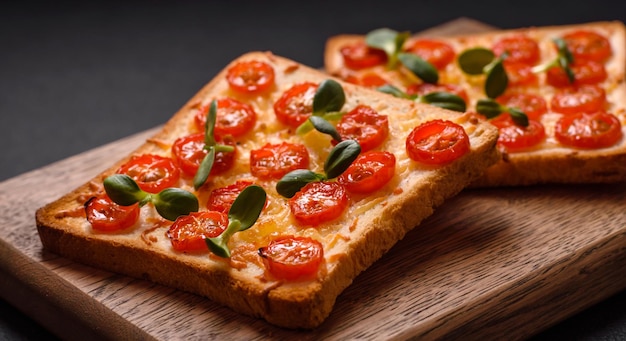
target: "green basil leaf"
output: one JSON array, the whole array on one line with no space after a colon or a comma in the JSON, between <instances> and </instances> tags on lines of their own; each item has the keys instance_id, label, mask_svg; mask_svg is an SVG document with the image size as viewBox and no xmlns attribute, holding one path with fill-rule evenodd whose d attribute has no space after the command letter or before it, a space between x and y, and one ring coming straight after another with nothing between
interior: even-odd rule
<instances>
[{"instance_id":1,"label":"green basil leaf","mask_svg":"<svg viewBox=\"0 0 626 341\"><path fill-rule=\"evenodd\" d=\"M330 111L340 111L346 100L344 91L341 85L336 80L328 79L320 83L313 99L313 114L318 116Z\"/></svg>"},{"instance_id":2,"label":"green basil leaf","mask_svg":"<svg viewBox=\"0 0 626 341\"><path fill-rule=\"evenodd\" d=\"M395 96L395 97L407 99L414 99L414 98L393 85L387 84L377 88L378 91Z\"/></svg>"},{"instance_id":3,"label":"green basil leaf","mask_svg":"<svg viewBox=\"0 0 626 341\"><path fill-rule=\"evenodd\" d=\"M461 112L466 112L466 104L464 100L459 96L448 92L440 91L436 91L422 96L419 101L446 109Z\"/></svg>"},{"instance_id":4,"label":"green basil leaf","mask_svg":"<svg viewBox=\"0 0 626 341\"><path fill-rule=\"evenodd\" d=\"M149 194L141 190L135 181L127 175L123 174L115 174L106 178L103 183L105 191L110 199L118 205L129 206L141 201L145 199Z\"/></svg>"},{"instance_id":5,"label":"green basil leaf","mask_svg":"<svg viewBox=\"0 0 626 341\"><path fill-rule=\"evenodd\" d=\"M495 55L492 50L480 47L465 50L459 55L458 60L459 65L462 71L470 75L479 75L484 74L484 68L491 63L495 59Z\"/></svg>"},{"instance_id":6,"label":"green basil leaf","mask_svg":"<svg viewBox=\"0 0 626 341\"><path fill-rule=\"evenodd\" d=\"M180 216L187 215L191 212L197 212L199 208L198 198L194 194L179 188L167 188L152 197L152 201L158 213L164 218L173 221Z\"/></svg>"},{"instance_id":7,"label":"green basil leaf","mask_svg":"<svg viewBox=\"0 0 626 341\"><path fill-rule=\"evenodd\" d=\"M508 76L504 68L503 63L501 58L497 62L490 66L487 72L487 76L485 82L485 92L488 97L494 99L501 95L506 89L508 85Z\"/></svg>"},{"instance_id":8,"label":"green basil leaf","mask_svg":"<svg viewBox=\"0 0 626 341\"><path fill-rule=\"evenodd\" d=\"M326 177L306 169L298 169L300 170L295 170L288 173L279 180L276 185L276 189L279 194L284 197L289 198L293 197L298 191L308 183L322 180Z\"/></svg>"},{"instance_id":9,"label":"green basil leaf","mask_svg":"<svg viewBox=\"0 0 626 341\"><path fill-rule=\"evenodd\" d=\"M398 54L401 50L405 42L410 36L410 32L404 32L400 33L394 30L387 28L382 28L371 31L367 34L365 39L368 46L385 51L388 57L387 68L392 69L396 68Z\"/></svg>"},{"instance_id":10,"label":"green basil leaf","mask_svg":"<svg viewBox=\"0 0 626 341\"><path fill-rule=\"evenodd\" d=\"M476 107L476 111L484 116L489 119L496 117L507 109L492 99L481 99L477 101Z\"/></svg>"},{"instance_id":11,"label":"green basil leaf","mask_svg":"<svg viewBox=\"0 0 626 341\"><path fill-rule=\"evenodd\" d=\"M264 189L257 185L251 185L244 188L234 201L228 213L229 220L238 220L241 225L238 229L239 232L247 229L254 225L265 205L266 201L266 193Z\"/></svg>"},{"instance_id":12,"label":"green basil leaf","mask_svg":"<svg viewBox=\"0 0 626 341\"><path fill-rule=\"evenodd\" d=\"M428 83L437 84L439 77L438 70L431 64L425 60L416 55L412 53L399 53L398 56L399 59L403 65L424 82Z\"/></svg>"},{"instance_id":13,"label":"green basil leaf","mask_svg":"<svg viewBox=\"0 0 626 341\"><path fill-rule=\"evenodd\" d=\"M336 129L334 125L333 125L324 118L317 116L310 116L309 119L312 124L316 130L320 132L331 136L335 141L341 141L341 137Z\"/></svg>"},{"instance_id":14,"label":"green basil leaf","mask_svg":"<svg viewBox=\"0 0 626 341\"><path fill-rule=\"evenodd\" d=\"M194 188L197 190L205 183L209 176L215 159L215 149L212 145L200 164L196 174L195 175L193 181Z\"/></svg>"},{"instance_id":15,"label":"green basil leaf","mask_svg":"<svg viewBox=\"0 0 626 341\"><path fill-rule=\"evenodd\" d=\"M205 125L205 145L212 146L216 144L214 136L214 128L216 120L217 110L217 101L213 99L210 105Z\"/></svg>"},{"instance_id":16,"label":"green basil leaf","mask_svg":"<svg viewBox=\"0 0 626 341\"><path fill-rule=\"evenodd\" d=\"M212 238L205 238L205 242L210 251L216 255L223 258L230 258L231 254L229 249L227 245L227 240L220 235L220 236Z\"/></svg>"},{"instance_id":17,"label":"green basil leaf","mask_svg":"<svg viewBox=\"0 0 626 341\"><path fill-rule=\"evenodd\" d=\"M332 179L342 174L358 156L361 152L361 148L359 144L356 140L345 140L338 143L330 152L324 165L324 170L328 179Z\"/></svg>"},{"instance_id":18,"label":"green basil leaf","mask_svg":"<svg viewBox=\"0 0 626 341\"><path fill-rule=\"evenodd\" d=\"M517 108L511 107L508 110L508 111L512 119L515 124L522 127L526 127L529 125L529 121L527 115L522 111Z\"/></svg>"}]
</instances>

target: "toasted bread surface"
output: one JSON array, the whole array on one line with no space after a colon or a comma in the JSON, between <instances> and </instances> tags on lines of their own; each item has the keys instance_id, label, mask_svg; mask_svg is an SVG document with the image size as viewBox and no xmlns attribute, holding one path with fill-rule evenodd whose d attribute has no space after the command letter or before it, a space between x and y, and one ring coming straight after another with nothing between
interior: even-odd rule
<instances>
[{"instance_id":1,"label":"toasted bread surface","mask_svg":"<svg viewBox=\"0 0 626 341\"><path fill-rule=\"evenodd\" d=\"M544 98L548 106L548 112L542 116L540 122L545 126L546 138L537 145L519 150L509 150L501 148L503 157L500 162L487 170L484 176L473 183L470 187L485 187L518 186L552 183L570 184L581 183L614 183L626 181L626 90L625 75L626 59L625 55L626 37L624 23L616 21L604 21L569 25L534 27L492 31L468 35L459 35L443 37L428 37L451 44L456 54L455 60L439 71L440 83L460 85L466 92L469 98L467 111L475 111L477 101L486 98L484 87L485 76L471 76L463 73L459 67L456 57L465 50L478 47L491 49L496 41L501 38L522 35L528 36L538 42L540 50L540 59L535 65L542 64L554 59L558 55L553 40L568 33L581 30L595 32L607 38L611 46L611 56L603 63L608 77L599 84L605 91L607 102L603 110L616 116L621 124L622 136L616 144L605 148L576 148L563 145L554 137L554 128L556 123L563 115L552 110L551 99L558 90L546 83L546 73L537 73L538 83L534 85L509 86L504 94L521 93L537 94ZM352 70L346 67L340 51L342 47L365 39L365 35L353 34L345 34L331 37L327 40L324 57L326 70L329 74L345 79L354 79L368 73L375 73L381 75L391 84L405 90L413 84L423 82L402 67L390 70L382 65L359 70ZM412 41L425 37L417 36L409 39L406 44L410 45Z\"/></svg>"},{"instance_id":2,"label":"toasted bread surface","mask_svg":"<svg viewBox=\"0 0 626 341\"><path fill-rule=\"evenodd\" d=\"M394 177L386 186L372 194L351 197L348 209L339 218L316 227L301 227L290 216L285 199L275 192L276 181L255 179L249 172L249 152L268 142L297 141L306 145L311 154L311 168L320 172L331 147L328 137L314 130L301 137L275 119L272 104L292 85L305 81L318 83L331 77L322 72L267 52L250 52L236 59L195 95L164 125L162 130L82 186L37 210L36 219L40 238L45 249L82 263L173 287L201 295L241 313L262 318L275 325L290 328L313 328L321 324L329 315L338 296L360 273L377 260L409 231L431 214L436 207L459 192L500 159L496 144L497 128L469 114L462 114L404 100L337 80L343 87L346 96L345 111L349 110L360 104L368 105L389 118L390 132L388 139L378 148L393 152L398 160ZM233 236L229 244L233 254L229 259L217 257L209 252L184 253L173 250L166 233L171 222L158 217L151 203L142 207L139 221L133 226L120 232L108 233L94 231L85 219L83 206L87 199L102 191L102 181L133 156L147 153L171 156L171 146L178 137L195 133L193 119L199 107L221 97L232 97L253 105L258 117L255 129L237 140L237 156L234 168L222 175L211 176L206 184L197 191L193 190L190 179L182 179L178 186L197 193L202 211L209 191L242 179L250 179L264 188L269 198L268 204L254 226ZM461 125L469 135L471 148L465 156L445 166L425 166L412 161L407 157L404 146L407 132L418 124L436 118L443 118ZM315 279L293 281L277 280L267 273L256 250L278 235L301 235L311 237L321 242L324 248L324 260ZM275 69L275 85L263 95L242 95L232 91L225 78L228 67L245 60L265 61Z\"/></svg>"}]
</instances>

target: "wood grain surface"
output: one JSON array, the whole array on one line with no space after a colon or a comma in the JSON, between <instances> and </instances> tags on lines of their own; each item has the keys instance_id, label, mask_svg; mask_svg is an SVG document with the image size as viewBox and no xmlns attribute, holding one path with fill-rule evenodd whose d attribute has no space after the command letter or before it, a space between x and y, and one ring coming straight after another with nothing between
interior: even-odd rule
<instances>
[{"instance_id":1,"label":"wood grain surface","mask_svg":"<svg viewBox=\"0 0 626 341\"><path fill-rule=\"evenodd\" d=\"M72 262L43 250L36 231L34 213L36 209L87 181L156 132L158 127L0 183L0 295L65 339L153 339L168 340L247 339L297 339L301 340L392 339L480 338L513 340L526 338L626 288L626 276L622 275L626 260L626 184L582 186L540 186L512 189L467 190L446 203L432 216L411 232L340 295L331 316L315 331L294 331L277 328L263 321L243 316L198 296L148 282L103 271ZM463 18L431 30L429 35L486 30L486 25Z\"/></svg>"}]
</instances>

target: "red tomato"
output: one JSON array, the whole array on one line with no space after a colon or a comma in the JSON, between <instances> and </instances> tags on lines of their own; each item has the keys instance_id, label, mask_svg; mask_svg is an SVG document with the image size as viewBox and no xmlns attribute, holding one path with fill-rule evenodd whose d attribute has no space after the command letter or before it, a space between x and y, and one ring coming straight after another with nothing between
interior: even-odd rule
<instances>
[{"instance_id":1,"label":"red tomato","mask_svg":"<svg viewBox=\"0 0 626 341\"><path fill-rule=\"evenodd\" d=\"M245 188L253 184L251 181L240 180L230 185L223 187L217 188L211 191L207 203L207 208L211 211L218 211L223 213L227 213L235 200L241 192Z\"/></svg>"},{"instance_id":2,"label":"red tomato","mask_svg":"<svg viewBox=\"0 0 626 341\"><path fill-rule=\"evenodd\" d=\"M442 165L454 161L469 152L470 144L469 138L463 127L453 122L438 119L426 122L413 129L406 139L406 149L407 153L412 160L426 164L437 165Z\"/></svg>"},{"instance_id":3,"label":"red tomato","mask_svg":"<svg viewBox=\"0 0 626 341\"><path fill-rule=\"evenodd\" d=\"M325 222L327 222L339 217L348 206L348 197L344 186L337 182L321 181L317 182L311 182L306 185L289 200L290 209L294 217L300 224L308 226L317 226Z\"/></svg>"},{"instance_id":4,"label":"red tomato","mask_svg":"<svg viewBox=\"0 0 626 341\"><path fill-rule=\"evenodd\" d=\"M585 112L589 113L603 110L606 103L606 94L604 89L596 85L585 85L578 87L568 87L556 92L551 100L551 107L553 111L565 114L574 114L580 112Z\"/></svg>"},{"instance_id":5,"label":"red tomato","mask_svg":"<svg viewBox=\"0 0 626 341\"><path fill-rule=\"evenodd\" d=\"M184 174L192 177L196 174L200 164L208 152L205 148L204 136L203 132L178 138L174 143L172 147L172 153L176 161ZM220 174L228 170L235 164L236 145L231 139L218 140L218 143L232 146L235 150L231 152L216 152L215 159L210 174L215 175Z\"/></svg>"},{"instance_id":6,"label":"red tomato","mask_svg":"<svg viewBox=\"0 0 626 341\"><path fill-rule=\"evenodd\" d=\"M283 236L271 241L268 246L260 248L258 252L264 263L267 269L275 278L285 280L303 280L315 278L320 265L324 258L323 247L321 243L309 237Z\"/></svg>"},{"instance_id":7,"label":"red tomato","mask_svg":"<svg viewBox=\"0 0 626 341\"><path fill-rule=\"evenodd\" d=\"M386 115L381 115L371 107L364 105L359 105L351 111L343 115L338 123L336 128L342 139L352 139L358 141L361 147L361 152L368 151L377 147L386 139L389 133L388 119ZM333 145L338 142L333 140Z\"/></svg>"},{"instance_id":8,"label":"red tomato","mask_svg":"<svg viewBox=\"0 0 626 341\"><path fill-rule=\"evenodd\" d=\"M508 107L516 108L522 111L527 115L529 119L539 120L540 117L547 112L547 105L545 100L542 96L526 93L511 93L498 97L497 102Z\"/></svg>"},{"instance_id":9,"label":"red tomato","mask_svg":"<svg viewBox=\"0 0 626 341\"><path fill-rule=\"evenodd\" d=\"M274 84L275 76L273 67L265 62L257 61L242 61L230 67L227 71L226 78L231 89L237 92L247 94L255 94L266 91Z\"/></svg>"},{"instance_id":10,"label":"red tomato","mask_svg":"<svg viewBox=\"0 0 626 341\"><path fill-rule=\"evenodd\" d=\"M543 125L538 121L529 118L529 125L525 127L519 126L514 123L509 114L502 114L490 122L499 129L498 144L509 151L516 151L534 146L542 142L545 138L545 130Z\"/></svg>"},{"instance_id":11,"label":"red tomato","mask_svg":"<svg viewBox=\"0 0 626 341\"><path fill-rule=\"evenodd\" d=\"M274 103L274 110L278 120L282 123L293 128L297 128L301 124L312 114L313 99L319 85L311 82L305 82L303 83L296 84L282 94L282 96Z\"/></svg>"},{"instance_id":12,"label":"red tomato","mask_svg":"<svg viewBox=\"0 0 626 341\"><path fill-rule=\"evenodd\" d=\"M279 179L289 172L298 169L306 169L309 165L309 153L305 146L300 144L294 144L286 142L278 144L273 144L267 143L259 149L250 151L250 166L251 174L262 179Z\"/></svg>"},{"instance_id":13,"label":"red tomato","mask_svg":"<svg viewBox=\"0 0 626 341\"><path fill-rule=\"evenodd\" d=\"M145 154L134 156L126 163L121 166L116 173L125 174L132 178L142 190L151 193L157 193L169 187L174 187L178 182L180 175L180 171L178 167L171 158L150 154Z\"/></svg>"},{"instance_id":14,"label":"red tomato","mask_svg":"<svg viewBox=\"0 0 626 341\"><path fill-rule=\"evenodd\" d=\"M452 46L444 41L429 39L417 39L407 44L406 50L417 55L432 64L435 68L440 69L444 68L453 61L456 55Z\"/></svg>"},{"instance_id":15,"label":"red tomato","mask_svg":"<svg viewBox=\"0 0 626 341\"><path fill-rule=\"evenodd\" d=\"M570 51L576 60L578 58L592 60L598 62L604 62L612 55L611 44L607 38L595 32L587 30L578 30L565 34L563 37Z\"/></svg>"},{"instance_id":16,"label":"red tomato","mask_svg":"<svg viewBox=\"0 0 626 341\"><path fill-rule=\"evenodd\" d=\"M367 73L360 76L352 74L346 76L346 81L353 84L360 85L365 87L376 88L388 84L388 81L383 78L377 74L373 73Z\"/></svg>"},{"instance_id":17,"label":"red tomato","mask_svg":"<svg viewBox=\"0 0 626 341\"><path fill-rule=\"evenodd\" d=\"M337 178L338 182L345 186L346 190L353 193L368 194L380 189L392 179L395 173L395 169L396 159L394 154L386 151L372 151L360 155L348 168L348 169Z\"/></svg>"},{"instance_id":18,"label":"red tomato","mask_svg":"<svg viewBox=\"0 0 626 341\"><path fill-rule=\"evenodd\" d=\"M176 251L187 252L209 250L204 240L207 238L213 238L219 236L227 227L229 222L227 214L215 211L202 211L200 212L192 212L188 215L179 216L170 227L167 234L170 239L172 246Z\"/></svg>"},{"instance_id":19,"label":"red tomato","mask_svg":"<svg viewBox=\"0 0 626 341\"><path fill-rule=\"evenodd\" d=\"M385 51L367 46L364 40L344 46L339 49L346 66L351 69L356 70L367 68L385 64L387 61L387 56Z\"/></svg>"},{"instance_id":20,"label":"red tomato","mask_svg":"<svg viewBox=\"0 0 626 341\"><path fill-rule=\"evenodd\" d=\"M495 42L492 48L496 56L500 56L507 51L508 54L505 60L508 62L517 62L532 65L536 64L540 58L540 51L538 43L533 39L528 36L520 34L504 37Z\"/></svg>"},{"instance_id":21,"label":"red tomato","mask_svg":"<svg viewBox=\"0 0 626 341\"><path fill-rule=\"evenodd\" d=\"M536 73L532 72L532 66L528 64L516 62L510 62L504 61L504 67L508 77L508 86L537 86L539 82L539 79Z\"/></svg>"},{"instance_id":22,"label":"red tomato","mask_svg":"<svg viewBox=\"0 0 626 341\"><path fill-rule=\"evenodd\" d=\"M257 115L252 106L231 98L222 98L217 101L217 106L216 121L214 131L214 136L223 136L230 135L234 137L242 136L254 128L257 119ZM195 123L198 130L204 132L209 108L209 105L200 109L195 116Z\"/></svg>"},{"instance_id":23,"label":"red tomato","mask_svg":"<svg viewBox=\"0 0 626 341\"><path fill-rule=\"evenodd\" d=\"M85 203L85 210L87 219L94 230L106 232L111 232L125 229L135 224L139 217L140 211L139 205L135 204L128 206L122 206L115 203L106 195L99 197L93 197Z\"/></svg>"},{"instance_id":24,"label":"red tomato","mask_svg":"<svg viewBox=\"0 0 626 341\"><path fill-rule=\"evenodd\" d=\"M456 95L460 97L467 103L469 103L469 98L464 88L460 86L455 84L445 83L434 84L430 83L418 83L416 84L412 84L407 87L406 93L410 95L424 95L429 94L435 92L445 92L450 93Z\"/></svg>"},{"instance_id":25,"label":"red tomato","mask_svg":"<svg viewBox=\"0 0 626 341\"><path fill-rule=\"evenodd\" d=\"M566 73L561 67L553 67L548 70L546 76L547 83L555 87L565 87L573 85L578 86L588 84L595 84L603 82L607 77L607 73L603 64L597 62L584 60L574 60L574 63L570 64L570 68L574 74L574 84L570 83Z\"/></svg>"},{"instance_id":26,"label":"red tomato","mask_svg":"<svg viewBox=\"0 0 626 341\"><path fill-rule=\"evenodd\" d=\"M594 113L581 113L564 116L556 123L555 130L555 136L560 143L564 145L578 148L589 149L605 148L615 145L622 137L622 133L620 121L612 114L601 111Z\"/></svg>"}]
</instances>

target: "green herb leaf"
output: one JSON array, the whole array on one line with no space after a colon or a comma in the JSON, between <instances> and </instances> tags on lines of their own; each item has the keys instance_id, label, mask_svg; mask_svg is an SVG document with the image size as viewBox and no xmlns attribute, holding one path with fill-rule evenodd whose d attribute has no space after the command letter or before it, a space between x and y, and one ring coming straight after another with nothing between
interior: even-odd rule
<instances>
[{"instance_id":1,"label":"green herb leaf","mask_svg":"<svg viewBox=\"0 0 626 341\"><path fill-rule=\"evenodd\" d=\"M266 201L266 193L264 189L257 185L250 185L243 189L231 206L228 214L229 220L237 220L242 224L237 231L242 231L247 229L254 225L265 205Z\"/></svg>"},{"instance_id":2,"label":"green herb leaf","mask_svg":"<svg viewBox=\"0 0 626 341\"><path fill-rule=\"evenodd\" d=\"M279 180L276 185L276 189L279 194L284 197L289 198L293 197L300 189L310 182L314 182L323 180L326 178L325 176L311 171L307 169L298 169L300 170L295 170L288 173Z\"/></svg>"},{"instance_id":3,"label":"green herb leaf","mask_svg":"<svg viewBox=\"0 0 626 341\"><path fill-rule=\"evenodd\" d=\"M125 206L129 206L143 201L151 195L141 190L135 181L127 175L123 174L115 174L105 178L103 183L105 191L111 200L119 205Z\"/></svg>"},{"instance_id":4,"label":"green herb leaf","mask_svg":"<svg viewBox=\"0 0 626 341\"><path fill-rule=\"evenodd\" d=\"M387 68L394 69L397 64L397 57L405 42L410 36L410 32L404 32L400 33L394 30L386 28L382 28L371 31L367 34L365 39L368 46L382 50L387 54L388 59Z\"/></svg>"},{"instance_id":5,"label":"green herb leaf","mask_svg":"<svg viewBox=\"0 0 626 341\"><path fill-rule=\"evenodd\" d=\"M313 115L318 116L330 111L339 111L345 103L346 97L342 87L336 80L328 79L320 83L313 99Z\"/></svg>"},{"instance_id":6,"label":"green herb leaf","mask_svg":"<svg viewBox=\"0 0 626 341\"><path fill-rule=\"evenodd\" d=\"M312 124L316 130L320 132L331 136L335 141L341 141L341 137L334 125L333 125L324 118L317 116L310 116L309 119Z\"/></svg>"},{"instance_id":7,"label":"green herb leaf","mask_svg":"<svg viewBox=\"0 0 626 341\"><path fill-rule=\"evenodd\" d=\"M435 92L429 93L420 97L420 101L426 103L439 107L450 110L461 112L466 112L466 104L464 100L460 96L448 92L440 91Z\"/></svg>"},{"instance_id":8,"label":"green herb leaf","mask_svg":"<svg viewBox=\"0 0 626 341\"><path fill-rule=\"evenodd\" d=\"M424 82L434 84L438 82L439 77L437 69L431 64L425 60L416 55L412 53L399 53L398 58L404 66Z\"/></svg>"},{"instance_id":9,"label":"green herb leaf","mask_svg":"<svg viewBox=\"0 0 626 341\"><path fill-rule=\"evenodd\" d=\"M194 188L197 190L205 183L209 176L215 159L215 148L212 146L210 146L208 152L205 156L201 162L197 171L194 177L193 182Z\"/></svg>"},{"instance_id":10,"label":"green herb leaf","mask_svg":"<svg viewBox=\"0 0 626 341\"><path fill-rule=\"evenodd\" d=\"M216 144L214 137L214 128L216 120L217 110L217 101L213 99L210 105L205 124L205 145L212 146Z\"/></svg>"},{"instance_id":11,"label":"green herb leaf","mask_svg":"<svg viewBox=\"0 0 626 341\"><path fill-rule=\"evenodd\" d=\"M389 94L395 97L407 99L414 99L417 97L409 95L393 85L387 84L377 88L377 90L384 93Z\"/></svg>"},{"instance_id":12,"label":"green herb leaf","mask_svg":"<svg viewBox=\"0 0 626 341\"><path fill-rule=\"evenodd\" d=\"M481 99L477 101L476 108L477 112L483 115L489 119L496 117L507 109L492 99Z\"/></svg>"},{"instance_id":13,"label":"green herb leaf","mask_svg":"<svg viewBox=\"0 0 626 341\"><path fill-rule=\"evenodd\" d=\"M512 107L508 107L508 111L512 119L515 124L522 127L526 127L529 125L529 121L527 115L522 111L517 108Z\"/></svg>"},{"instance_id":14,"label":"green herb leaf","mask_svg":"<svg viewBox=\"0 0 626 341\"><path fill-rule=\"evenodd\" d=\"M328 179L331 179L337 177L343 173L358 156L361 152L361 148L359 144L356 140L345 140L338 143L331 151L324 165L324 170Z\"/></svg>"},{"instance_id":15,"label":"green herb leaf","mask_svg":"<svg viewBox=\"0 0 626 341\"><path fill-rule=\"evenodd\" d=\"M173 221L181 215L187 215L191 212L197 212L199 208L198 198L194 194L179 188L167 188L152 197L152 201L158 213L164 218Z\"/></svg>"},{"instance_id":16,"label":"green herb leaf","mask_svg":"<svg viewBox=\"0 0 626 341\"><path fill-rule=\"evenodd\" d=\"M491 63L495 59L495 55L492 50L480 47L465 50L459 55L458 60L459 65L462 71L470 75L480 75L485 73L485 67Z\"/></svg>"},{"instance_id":17,"label":"green herb leaf","mask_svg":"<svg viewBox=\"0 0 626 341\"><path fill-rule=\"evenodd\" d=\"M548 70L553 67L559 67L563 69L567 76L571 85L575 80L575 76L571 68L570 69L570 64L574 62L574 58L566 43L563 39L559 38L555 38L553 41L557 48L558 53L556 58L547 62L537 65L531 68L532 73L537 73L544 72Z\"/></svg>"},{"instance_id":18,"label":"green herb leaf","mask_svg":"<svg viewBox=\"0 0 626 341\"><path fill-rule=\"evenodd\" d=\"M498 58L493 64L489 65L486 71L487 75L485 82L485 92L488 97L494 99L501 95L506 89L508 85L508 76L504 68L503 61L502 59Z\"/></svg>"}]
</instances>

